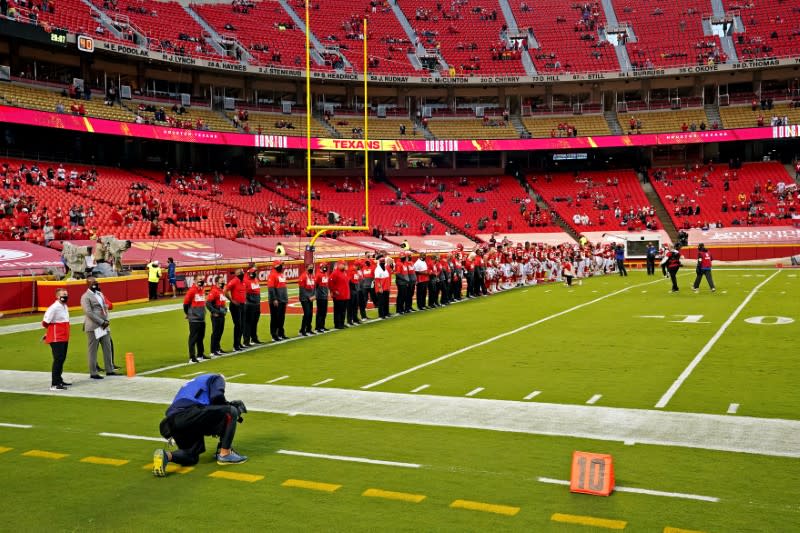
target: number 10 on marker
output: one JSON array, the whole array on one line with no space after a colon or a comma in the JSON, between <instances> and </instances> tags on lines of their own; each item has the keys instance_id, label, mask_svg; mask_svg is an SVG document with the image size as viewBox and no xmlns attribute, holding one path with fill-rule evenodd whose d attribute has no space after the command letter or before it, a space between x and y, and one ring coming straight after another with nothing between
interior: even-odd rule
<instances>
[{"instance_id":1,"label":"number 10 on marker","mask_svg":"<svg viewBox=\"0 0 800 533\"><path fill-rule=\"evenodd\" d=\"M570 492L607 496L613 491L615 483L614 479L613 460L611 455L576 451L573 454L570 484Z\"/></svg>"}]
</instances>

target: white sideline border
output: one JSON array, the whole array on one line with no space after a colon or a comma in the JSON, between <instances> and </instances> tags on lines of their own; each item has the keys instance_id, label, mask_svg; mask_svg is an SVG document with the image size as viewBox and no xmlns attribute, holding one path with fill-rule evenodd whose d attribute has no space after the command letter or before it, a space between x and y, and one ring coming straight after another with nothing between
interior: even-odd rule
<instances>
[{"instance_id":1,"label":"white sideline border","mask_svg":"<svg viewBox=\"0 0 800 533\"><path fill-rule=\"evenodd\" d=\"M484 340L448 353L423 363L362 386L359 388L366 390L393 380L421 369L438 363L465 352L488 344L523 331L540 324L616 295L638 287L650 285L656 283L663 282L665 278L660 278L655 280L639 284L629 286L553 314L511 330L494 336Z\"/></svg>"},{"instance_id":2,"label":"white sideline border","mask_svg":"<svg viewBox=\"0 0 800 533\"><path fill-rule=\"evenodd\" d=\"M757 293L761 287L780 274L781 270L776 270L772 275L768 277L751 290L742 302L733 312L706 344L697 354L694 358L658 401L655 405L655 408L660 409L665 408L672 398L681 386L725 332L744 308Z\"/></svg>"},{"instance_id":3,"label":"white sideline border","mask_svg":"<svg viewBox=\"0 0 800 533\"><path fill-rule=\"evenodd\" d=\"M19 429L29 429L34 428L32 427L34 426L25 424L5 423L0 423L0 427Z\"/></svg>"},{"instance_id":4,"label":"white sideline border","mask_svg":"<svg viewBox=\"0 0 800 533\"><path fill-rule=\"evenodd\" d=\"M613 490L617 492L635 493L648 495L665 497L686 499L704 501L714 503L720 502L720 498L711 496L674 492L663 491L648 489L633 487L615 486ZM570 482L567 480L563 480L544 477L537 477L537 481L542 483L569 486Z\"/></svg>"}]
</instances>

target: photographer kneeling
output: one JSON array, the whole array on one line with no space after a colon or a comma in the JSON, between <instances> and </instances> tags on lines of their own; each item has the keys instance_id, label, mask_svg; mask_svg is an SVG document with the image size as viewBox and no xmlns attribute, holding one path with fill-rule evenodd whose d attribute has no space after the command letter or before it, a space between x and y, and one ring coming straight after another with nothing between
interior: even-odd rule
<instances>
[{"instance_id":1,"label":"photographer kneeling","mask_svg":"<svg viewBox=\"0 0 800 533\"><path fill-rule=\"evenodd\" d=\"M219 436L220 440L215 457L218 464L224 465L245 463L248 457L237 454L232 448L237 422L243 422L242 415L248 411L242 401L227 401L225 397L225 378L218 374L205 374L196 377L182 386L175 397L159 427L161 435L165 438L174 440L179 450L172 452L160 448L154 452L153 467L153 475L160 477L165 477L168 461L184 466L190 466L198 463L200 454L205 452L204 436Z\"/></svg>"}]
</instances>

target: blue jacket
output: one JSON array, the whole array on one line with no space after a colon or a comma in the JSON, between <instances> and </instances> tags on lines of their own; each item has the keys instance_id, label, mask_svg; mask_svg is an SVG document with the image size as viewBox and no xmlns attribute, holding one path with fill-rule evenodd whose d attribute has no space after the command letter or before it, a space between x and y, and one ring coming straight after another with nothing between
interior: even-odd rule
<instances>
[{"instance_id":1,"label":"blue jacket","mask_svg":"<svg viewBox=\"0 0 800 533\"><path fill-rule=\"evenodd\" d=\"M196 377L182 386L179 390L166 412L166 416L170 416L188 408L195 406L220 405L227 403L225 396L225 382L224 377L218 374L204 374Z\"/></svg>"},{"instance_id":2,"label":"blue jacket","mask_svg":"<svg viewBox=\"0 0 800 533\"><path fill-rule=\"evenodd\" d=\"M625 256L625 253L624 248L616 248L615 251L615 256L616 260L624 260Z\"/></svg>"},{"instance_id":3,"label":"blue jacket","mask_svg":"<svg viewBox=\"0 0 800 533\"><path fill-rule=\"evenodd\" d=\"M168 263L168 281L173 284L176 280L176 267L175 263Z\"/></svg>"}]
</instances>

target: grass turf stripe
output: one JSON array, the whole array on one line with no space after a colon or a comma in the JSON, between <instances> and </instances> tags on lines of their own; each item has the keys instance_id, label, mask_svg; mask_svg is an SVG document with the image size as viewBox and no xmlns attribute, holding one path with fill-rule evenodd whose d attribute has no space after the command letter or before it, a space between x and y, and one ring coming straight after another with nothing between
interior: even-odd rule
<instances>
[{"instance_id":1,"label":"grass turf stripe","mask_svg":"<svg viewBox=\"0 0 800 533\"><path fill-rule=\"evenodd\" d=\"M194 470L196 468L192 466L183 466L172 463L168 463L166 469L168 473L186 474ZM153 463L151 462L142 467L141 469L153 471Z\"/></svg>"},{"instance_id":2,"label":"grass turf stripe","mask_svg":"<svg viewBox=\"0 0 800 533\"><path fill-rule=\"evenodd\" d=\"M495 504L457 499L450 504L450 508L455 508L500 514L508 516L514 516L520 511L519 507Z\"/></svg>"},{"instance_id":3,"label":"grass turf stripe","mask_svg":"<svg viewBox=\"0 0 800 533\"><path fill-rule=\"evenodd\" d=\"M129 463L129 460L92 456L81 458L80 462L92 464L104 465L115 466L122 466Z\"/></svg>"},{"instance_id":4,"label":"grass turf stripe","mask_svg":"<svg viewBox=\"0 0 800 533\"><path fill-rule=\"evenodd\" d=\"M12 450L13 450L13 448L7 447L0 447L0 454L8 452Z\"/></svg>"},{"instance_id":5,"label":"grass turf stripe","mask_svg":"<svg viewBox=\"0 0 800 533\"><path fill-rule=\"evenodd\" d=\"M213 478L230 480L247 482L252 483L263 480L265 476L259 475L240 473L224 471L218 471L213 472L207 476Z\"/></svg>"},{"instance_id":6,"label":"grass turf stripe","mask_svg":"<svg viewBox=\"0 0 800 533\"><path fill-rule=\"evenodd\" d=\"M366 497L381 498L415 503L419 503L426 499L425 495L400 492L381 490L383 489L369 488L361 495Z\"/></svg>"},{"instance_id":7,"label":"grass turf stripe","mask_svg":"<svg viewBox=\"0 0 800 533\"><path fill-rule=\"evenodd\" d=\"M285 487L301 488L325 492L334 492L339 489L343 485L295 479L289 479L280 484Z\"/></svg>"},{"instance_id":8,"label":"grass turf stripe","mask_svg":"<svg viewBox=\"0 0 800 533\"><path fill-rule=\"evenodd\" d=\"M601 518L589 516L556 513L551 516L551 520L556 522L583 525L608 529L621 530L625 528L627 524L627 521Z\"/></svg>"},{"instance_id":9,"label":"grass turf stripe","mask_svg":"<svg viewBox=\"0 0 800 533\"><path fill-rule=\"evenodd\" d=\"M22 456L44 458L58 460L64 458L69 455L60 453L37 450L33 449L23 453Z\"/></svg>"}]
</instances>

